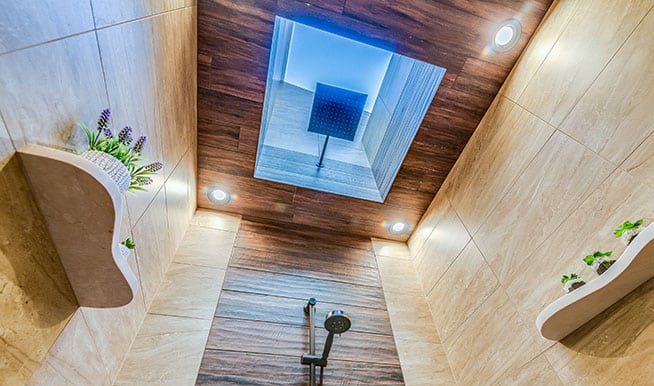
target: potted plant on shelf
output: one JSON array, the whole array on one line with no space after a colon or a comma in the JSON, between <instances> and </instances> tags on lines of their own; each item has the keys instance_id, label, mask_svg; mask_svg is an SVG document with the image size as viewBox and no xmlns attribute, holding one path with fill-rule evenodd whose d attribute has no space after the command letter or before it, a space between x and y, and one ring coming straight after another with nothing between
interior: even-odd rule
<instances>
[{"instance_id":1,"label":"potted plant on shelf","mask_svg":"<svg viewBox=\"0 0 654 386\"><path fill-rule=\"evenodd\" d=\"M576 273L572 273L568 276L569 275L563 275L561 281L562 285L563 283L563 288L566 292L570 292L584 285L586 281L581 280Z\"/></svg>"},{"instance_id":2,"label":"potted plant on shelf","mask_svg":"<svg viewBox=\"0 0 654 386\"><path fill-rule=\"evenodd\" d=\"M88 149L79 155L99 166L116 182L122 194L127 191L145 190L143 186L151 184L153 180L148 176L154 174L164 166L159 162L155 162L145 165L139 165L138 162L142 160L141 153L147 140L146 136L140 136L131 148L132 139L132 127L125 127L115 136L109 127L110 109L104 109L100 115L95 132L82 125L89 142Z\"/></svg>"},{"instance_id":3,"label":"potted plant on shelf","mask_svg":"<svg viewBox=\"0 0 654 386\"><path fill-rule=\"evenodd\" d=\"M632 223L630 221L626 221L617 228L614 233L615 236L620 238L624 245L628 246L630 243L636 236L640 231L643 224L643 218Z\"/></svg>"},{"instance_id":4,"label":"potted plant on shelf","mask_svg":"<svg viewBox=\"0 0 654 386\"><path fill-rule=\"evenodd\" d=\"M119 247L121 255L122 260L127 260L131 251L135 248L135 244L133 240L131 238L127 238L127 239L121 242L120 241Z\"/></svg>"},{"instance_id":5,"label":"potted plant on shelf","mask_svg":"<svg viewBox=\"0 0 654 386\"><path fill-rule=\"evenodd\" d=\"M591 255L587 255L583 260L588 266L591 266L594 271L599 275L603 274L609 267L615 263L616 259L608 259L612 255L612 251L603 252L597 251Z\"/></svg>"}]
</instances>

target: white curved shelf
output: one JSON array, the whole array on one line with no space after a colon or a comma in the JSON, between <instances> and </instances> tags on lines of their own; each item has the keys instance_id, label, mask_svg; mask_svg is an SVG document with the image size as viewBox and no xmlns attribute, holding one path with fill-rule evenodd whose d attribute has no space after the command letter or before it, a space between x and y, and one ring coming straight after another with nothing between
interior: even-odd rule
<instances>
[{"instance_id":1,"label":"white curved shelf","mask_svg":"<svg viewBox=\"0 0 654 386\"><path fill-rule=\"evenodd\" d=\"M632 291L640 285L654 276L654 223L641 231L625 250L619 259L602 275L558 299L545 308L538 316L536 320L536 326L543 337L552 340L560 340L587 322Z\"/></svg>"},{"instance_id":2,"label":"white curved shelf","mask_svg":"<svg viewBox=\"0 0 654 386\"><path fill-rule=\"evenodd\" d=\"M102 169L93 163L74 154L59 150L30 144L18 150L24 171L30 184L34 198L47 226L49 232L80 306L91 307L116 307L126 305L133 299L137 289L137 280L126 260L121 257L119 245L119 233L123 207L121 194L118 187Z\"/></svg>"}]
</instances>

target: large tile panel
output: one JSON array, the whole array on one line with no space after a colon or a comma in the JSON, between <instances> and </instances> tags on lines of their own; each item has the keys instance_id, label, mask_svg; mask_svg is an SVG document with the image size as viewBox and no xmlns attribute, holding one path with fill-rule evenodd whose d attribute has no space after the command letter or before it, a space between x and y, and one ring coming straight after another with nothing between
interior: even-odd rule
<instances>
[{"instance_id":1,"label":"large tile panel","mask_svg":"<svg viewBox=\"0 0 654 386\"><path fill-rule=\"evenodd\" d=\"M161 139L164 153L161 160L169 166L166 170L166 177L171 173L172 169L188 150L191 140L189 133L196 130L196 64L197 52L196 45L197 37L195 29L196 8L186 8L172 12L166 13L151 19L152 36L154 47L154 61L152 65L155 75L156 100L157 134Z\"/></svg>"},{"instance_id":2,"label":"large tile panel","mask_svg":"<svg viewBox=\"0 0 654 386\"><path fill-rule=\"evenodd\" d=\"M439 222L435 225L431 234L421 249L415 253L415 266L424 289L425 293L429 291L444 273L470 240L470 236L463 224L452 207L448 203L448 208Z\"/></svg>"},{"instance_id":3,"label":"large tile panel","mask_svg":"<svg viewBox=\"0 0 654 386\"><path fill-rule=\"evenodd\" d=\"M638 178L643 182L649 185L650 188L654 188L654 134L651 134L629 157L621 166L621 168L627 171L632 175Z\"/></svg>"},{"instance_id":4,"label":"large tile panel","mask_svg":"<svg viewBox=\"0 0 654 386\"><path fill-rule=\"evenodd\" d=\"M195 214L191 220L190 224L209 228L231 232L238 232L242 216L233 214L198 208Z\"/></svg>"},{"instance_id":5,"label":"large tile panel","mask_svg":"<svg viewBox=\"0 0 654 386\"><path fill-rule=\"evenodd\" d=\"M17 384L33 370L44 357L77 308L77 301L40 213L34 201L28 184L22 172L18 157L14 154L0 170L0 349L0 379L15 379Z\"/></svg>"},{"instance_id":6,"label":"large tile panel","mask_svg":"<svg viewBox=\"0 0 654 386\"><path fill-rule=\"evenodd\" d=\"M178 263L189 264L226 269L228 263L231 255L236 233L193 225L189 225L187 232L176 254L174 261Z\"/></svg>"},{"instance_id":7,"label":"large tile panel","mask_svg":"<svg viewBox=\"0 0 654 386\"><path fill-rule=\"evenodd\" d=\"M53 40L78 33L92 30L94 26L89 0L48 1L36 0L22 0L20 1L6 1L2 3L2 12L0 12L0 54L28 46Z\"/></svg>"},{"instance_id":8,"label":"large tile panel","mask_svg":"<svg viewBox=\"0 0 654 386\"><path fill-rule=\"evenodd\" d=\"M34 373L28 384L33 385L63 386L70 385L111 385L107 371L102 358L80 311L74 314L66 328L59 337L40 366ZM79 358L84 358L82 366Z\"/></svg>"},{"instance_id":9,"label":"large tile panel","mask_svg":"<svg viewBox=\"0 0 654 386\"><path fill-rule=\"evenodd\" d=\"M481 379L488 383L496 381L503 372L509 369L521 366L539 353L526 329L532 325L523 322L506 294L502 288L498 288L479 309L448 338L443 341L455 377L458 383L464 385L477 384Z\"/></svg>"},{"instance_id":10,"label":"large tile panel","mask_svg":"<svg viewBox=\"0 0 654 386\"><path fill-rule=\"evenodd\" d=\"M168 270L164 280L149 310L150 313L167 315L208 319L212 319L218 301L218 297L226 271L216 268L185 264L173 263Z\"/></svg>"},{"instance_id":11,"label":"large tile panel","mask_svg":"<svg viewBox=\"0 0 654 386\"><path fill-rule=\"evenodd\" d=\"M194 172L189 159L191 152L187 151L183 158L179 162L170 176L165 183L167 213L169 228L169 236L173 245L179 245L183 238L187 228L189 220L188 216L191 199L190 194L195 194L195 192L191 192L189 188L191 178L193 178Z\"/></svg>"},{"instance_id":12,"label":"large tile panel","mask_svg":"<svg viewBox=\"0 0 654 386\"><path fill-rule=\"evenodd\" d=\"M558 0L553 3L538 29L534 35L517 63L512 70L500 91L501 94L516 102L533 76L537 72L541 65L579 7L583 5L583 2L572 0Z\"/></svg>"},{"instance_id":13,"label":"large tile panel","mask_svg":"<svg viewBox=\"0 0 654 386\"><path fill-rule=\"evenodd\" d=\"M102 69L96 43L95 34L91 32L0 56L0 87L3 91L0 95L0 109L8 131L16 148L28 143L36 143L51 146L64 146L75 147L74 143L78 137L71 138L72 134L81 132L76 128L80 123L93 126L99 114L107 105Z\"/></svg>"},{"instance_id":14,"label":"large tile panel","mask_svg":"<svg viewBox=\"0 0 654 386\"><path fill-rule=\"evenodd\" d=\"M450 207L450 206L447 196L444 191L439 191L434 198L428 208L425 212L416 228L407 242L407 244L413 255L419 251L420 251L431 234L435 225L440 220L443 215Z\"/></svg>"},{"instance_id":15,"label":"large tile panel","mask_svg":"<svg viewBox=\"0 0 654 386\"><path fill-rule=\"evenodd\" d=\"M149 192L131 196L129 200L130 215L133 223L137 221L163 182L173 171L190 146L189 132L195 130L195 44L187 44L193 39L195 10L191 7L146 19L98 31L98 37L107 79L107 89L114 115L113 121L116 127L133 126L136 135L147 135L149 141L143 153L145 161L162 161L165 167L154 179L154 183L147 188Z\"/></svg>"},{"instance_id":16,"label":"large tile panel","mask_svg":"<svg viewBox=\"0 0 654 386\"><path fill-rule=\"evenodd\" d=\"M98 41L102 57L107 84L107 91L111 105L113 126L117 129L127 126L133 127L135 138L145 134L148 139L142 154L145 161L150 162L164 160L158 103L159 89L154 69L157 65L155 55L155 47L166 35L159 37L153 36L153 19L144 20L98 31ZM171 173L177 163L164 163L164 169L153 176L154 183L146 187L147 191L127 196L132 226L136 224L164 182L165 176Z\"/></svg>"},{"instance_id":17,"label":"large tile panel","mask_svg":"<svg viewBox=\"0 0 654 386\"><path fill-rule=\"evenodd\" d=\"M92 0L94 17L98 28L113 24L119 23L145 17L196 4L198 0Z\"/></svg>"},{"instance_id":18,"label":"large tile panel","mask_svg":"<svg viewBox=\"0 0 654 386\"><path fill-rule=\"evenodd\" d=\"M611 172L615 167L557 130L526 170L521 175L475 235L475 241L501 283L505 282L512 267L524 261L531 251L545 240L583 199L587 197Z\"/></svg>"},{"instance_id":19,"label":"large tile panel","mask_svg":"<svg viewBox=\"0 0 654 386\"><path fill-rule=\"evenodd\" d=\"M565 384L559 379L558 375L553 369L544 354L541 354L531 360L523 366L511 368L492 384L497 385L544 385L553 386L557 385L561 386Z\"/></svg>"},{"instance_id":20,"label":"large tile panel","mask_svg":"<svg viewBox=\"0 0 654 386\"><path fill-rule=\"evenodd\" d=\"M490 112L494 114L485 119L475 133L456 165L448 195L453 207L473 236L496 205L511 188L512 184L535 156L555 130L532 114L500 96L497 108ZM456 176L465 176L465 178L456 178Z\"/></svg>"},{"instance_id":21,"label":"large tile panel","mask_svg":"<svg viewBox=\"0 0 654 386\"><path fill-rule=\"evenodd\" d=\"M148 209L145 213L133 228L134 241L136 245L135 251L136 251L139 269L141 289L143 290L146 306L149 307L161 283L172 256L174 247L170 245L170 241L168 237L168 228L165 201L165 192L162 188L157 194Z\"/></svg>"},{"instance_id":22,"label":"large tile panel","mask_svg":"<svg viewBox=\"0 0 654 386\"><path fill-rule=\"evenodd\" d=\"M499 284L493 273L474 243L470 242L428 294L427 299L436 326L442 339L446 339L498 288Z\"/></svg>"},{"instance_id":23,"label":"large tile panel","mask_svg":"<svg viewBox=\"0 0 654 386\"><path fill-rule=\"evenodd\" d=\"M9 161L10 156L14 154L15 150L12 143L8 133L0 116L0 169Z\"/></svg>"},{"instance_id":24,"label":"large tile panel","mask_svg":"<svg viewBox=\"0 0 654 386\"><path fill-rule=\"evenodd\" d=\"M145 319L138 335L133 344L116 381L116 385L153 384L180 385L194 385L205 345L211 324L210 320L148 314Z\"/></svg>"},{"instance_id":25,"label":"large tile panel","mask_svg":"<svg viewBox=\"0 0 654 386\"><path fill-rule=\"evenodd\" d=\"M441 345L429 341L425 341L409 339L396 339L396 344L401 365L405 385L410 386L415 386L428 385L432 386L443 385L456 385L452 372L447 361L445 352Z\"/></svg>"},{"instance_id":26,"label":"large tile panel","mask_svg":"<svg viewBox=\"0 0 654 386\"><path fill-rule=\"evenodd\" d=\"M579 7L563 32L518 100L519 104L557 128L604 67L652 6L651 1L634 0L628 1L599 0L591 2L583 2L583 6Z\"/></svg>"},{"instance_id":27,"label":"large tile panel","mask_svg":"<svg viewBox=\"0 0 654 386\"><path fill-rule=\"evenodd\" d=\"M411 258L410 250L408 248L407 244L403 242L394 241L382 239L372 238L371 241L374 253L379 258L380 256L391 257L396 260L399 259L410 260Z\"/></svg>"},{"instance_id":28,"label":"large tile panel","mask_svg":"<svg viewBox=\"0 0 654 386\"><path fill-rule=\"evenodd\" d=\"M629 38L561 125L560 129L578 140L595 152L616 164L620 164L644 139L654 131L654 116L651 108L654 104L654 52L650 38L654 33L654 13L650 12Z\"/></svg>"}]
</instances>

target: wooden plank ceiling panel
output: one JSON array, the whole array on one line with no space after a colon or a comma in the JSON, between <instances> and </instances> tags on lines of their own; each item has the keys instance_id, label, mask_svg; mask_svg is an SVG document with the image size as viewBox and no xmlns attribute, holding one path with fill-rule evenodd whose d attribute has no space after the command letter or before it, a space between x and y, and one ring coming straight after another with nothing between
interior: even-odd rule
<instances>
[{"instance_id":1,"label":"wooden plank ceiling panel","mask_svg":"<svg viewBox=\"0 0 654 386\"><path fill-rule=\"evenodd\" d=\"M392 236L379 224L397 218L403 218L415 225L449 172L548 8L552 0L499 1L445 0L337 0L198 0L198 163L199 173L198 196L199 206L238 213L250 218L299 225L308 225L336 232L406 240L408 235ZM446 68L447 73L406 157L385 203L381 204L255 179L253 175L274 19L276 15L339 31L353 37L363 37L368 42L404 55ZM522 20L523 30L517 47L505 53L494 53L486 48L498 23L512 17ZM206 197L207 188L220 183L237 195L238 199L223 207L215 207Z\"/></svg>"}]
</instances>

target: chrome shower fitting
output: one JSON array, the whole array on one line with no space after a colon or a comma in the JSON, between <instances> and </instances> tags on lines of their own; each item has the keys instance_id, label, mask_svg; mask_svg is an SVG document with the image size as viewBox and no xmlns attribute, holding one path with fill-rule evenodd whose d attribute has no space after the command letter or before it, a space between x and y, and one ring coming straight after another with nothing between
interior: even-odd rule
<instances>
[{"instance_id":1,"label":"chrome shower fitting","mask_svg":"<svg viewBox=\"0 0 654 386\"><path fill-rule=\"evenodd\" d=\"M322 383L323 368L327 365L327 361L333 342L334 334L340 334L348 330L351 326L351 322L348 316L341 310L333 310L326 315L324 326L329 333L324 346L322 355L315 355L315 306L317 302L315 298L310 298L307 304L304 308L305 312L309 314L310 330L310 353L306 353L301 356L301 363L310 366L310 386L315 386L315 366L320 366L321 370L321 385Z\"/></svg>"}]
</instances>

